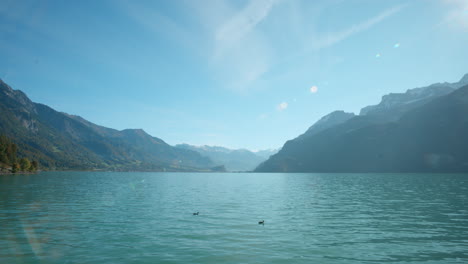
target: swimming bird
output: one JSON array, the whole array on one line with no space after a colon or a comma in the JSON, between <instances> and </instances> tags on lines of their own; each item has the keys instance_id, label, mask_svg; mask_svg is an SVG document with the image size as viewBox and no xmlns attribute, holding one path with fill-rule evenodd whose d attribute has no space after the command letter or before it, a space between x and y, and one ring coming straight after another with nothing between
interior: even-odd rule
<instances>
[{"instance_id":1,"label":"swimming bird","mask_svg":"<svg viewBox=\"0 0 468 264\"><path fill-rule=\"evenodd\" d=\"M260 221L259 220L258 224L264 225L264 220Z\"/></svg>"},{"instance_id":2,"label":"swimming bird","mask_svg":"<svg viewBox=\"0 0 468 264\"><path fill-rule=\"evenodd\" d=\"M197 213L193 213L193 215L199 215L199 212L195 212Z\"/></svg>"}]
</instances>

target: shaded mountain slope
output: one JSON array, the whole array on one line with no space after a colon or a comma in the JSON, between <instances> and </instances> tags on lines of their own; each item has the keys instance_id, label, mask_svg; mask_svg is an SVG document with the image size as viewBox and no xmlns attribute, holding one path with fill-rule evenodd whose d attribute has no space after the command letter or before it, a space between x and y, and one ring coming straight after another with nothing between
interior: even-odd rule
<instances>
[{"instance_id":1,"label":"shaded mountain slope","mask_svg":"<svg viewBox=\"0 0 468 264\"><path fill-rule=\"evenodd\" d=\"M39 161L43 167L54 169L94 169L117 170L186 171L208 171L214 164L209 158L205 157L194 151L184 150L170 146L162 140L149 135L141 129L129 129L120 131L96 125L82 118L59 112L45 105L31 102L23 92L14 90L2 81L0 82L0 133L10 137L19 145L21 150L19 154Z\"/></svg>"},{"instance_id":2,"label":"shaded mountain slope","mask_svg":"<svg viewBox=\"0 0 468 264\"><path fill-rule=\"evenodd\" d=\"M413 106L404 110L397 107L393 107L392 113L398 112L400 116L397 120L389 119L385 122L369 113L352 118L345 122L329 128L305 139L301 137L288 141L284 146L281 151L259 166L255 171L262 172L409 172L468 172L468 86L464 86L446 95L434 96L424 104Z\"/></svg>"},{"instance_id":3,"label":"shaded mountain slope","mask_svg":"<svg viewBox=\"0 0 468 264\"><path fill-rule=\"evenodd\" d=\"M335 111L323 117L315 123L303 134L298 137L299 140L315 135L325 130L335 126L343 123L356 116L352 113L347 113L343 111Z\"/></svg>"}]
</instances>

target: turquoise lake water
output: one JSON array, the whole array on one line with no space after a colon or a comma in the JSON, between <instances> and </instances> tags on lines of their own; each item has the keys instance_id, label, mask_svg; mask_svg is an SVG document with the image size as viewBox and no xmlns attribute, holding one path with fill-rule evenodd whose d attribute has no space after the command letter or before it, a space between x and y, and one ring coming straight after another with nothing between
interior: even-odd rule
<instances>
[{"instance_id":1,"label":"turquoise lake water","mask_svg":"<svg viewBox=\"0 0 468 264\"><path fill-rule=\"evenodd\" d=\"M468 263L468 175L416 174L240 174L153 173L57 172L49 172L36 175L0 175L0 263ZM257 223L261 220L265 220L264 226Z\"/></svg>"}]
</instances>

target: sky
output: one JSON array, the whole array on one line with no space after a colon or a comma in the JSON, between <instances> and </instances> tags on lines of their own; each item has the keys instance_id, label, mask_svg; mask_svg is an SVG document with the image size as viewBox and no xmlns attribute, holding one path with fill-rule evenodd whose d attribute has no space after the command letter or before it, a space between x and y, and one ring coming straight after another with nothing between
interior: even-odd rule
<instances>
[{"instance_id":1,"label":"sky","mask_svg":"<svg viewBox=\"0 0 468 264\"><path fill-rule=\"evenodd\" d=\"M214 145L254 150L279 148L288 140L295 138L323 116L335 110L358 113L361 108L378 103L383 94L400 92L438 82L457 82L468 70L468 0L326 0L322 1L276 0L222 0L126 1L122 0L82 1L60 1L0 0L0 77L14 89L22 90L35 102L46 104L59 111L80 116L94 123L115 129L140 128L170 144Z\"/></svg>"}]
</instances>

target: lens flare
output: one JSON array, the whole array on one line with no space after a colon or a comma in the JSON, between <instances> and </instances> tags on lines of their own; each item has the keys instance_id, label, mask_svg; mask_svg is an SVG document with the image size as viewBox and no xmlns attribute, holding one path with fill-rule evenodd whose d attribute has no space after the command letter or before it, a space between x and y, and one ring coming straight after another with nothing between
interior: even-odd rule
<instances>
[{"instance_id":1,"label":"lens flare","mask_svg":"<svg viewBox=\"0 0 468 264\"><path fill-rule=\"evenodd\" d=\"M284 102L283 102L279 104L277 108L278 108L279 111L285 110L288 106L288 103Z\"/></svg>"},{"instance_id":2,"label":"lens flare","mask_svg":"<svg viewBox=\"0 0 468 264\"><path fill-rule=\"evenodd\" d=\"M400 43L396 43L395 45L394 43L394 48L399 48L400 47Z\"/></svg>"}]
</instances>

